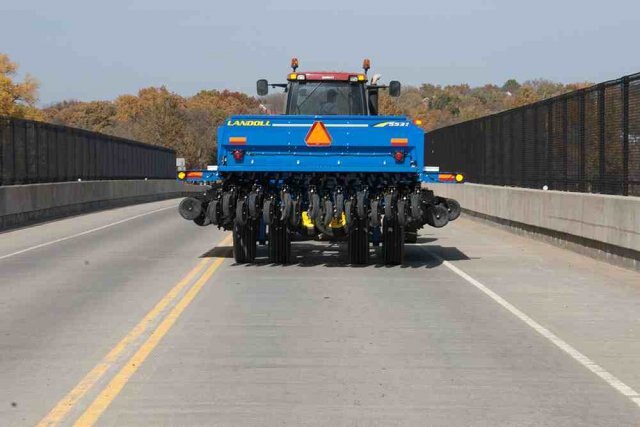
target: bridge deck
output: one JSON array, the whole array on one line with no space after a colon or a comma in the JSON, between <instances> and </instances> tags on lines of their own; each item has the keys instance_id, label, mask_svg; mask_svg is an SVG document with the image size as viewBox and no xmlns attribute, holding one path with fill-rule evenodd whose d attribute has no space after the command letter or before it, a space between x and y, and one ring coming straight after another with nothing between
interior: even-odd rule
<instances>
[{"instance_id":1,"label":"bridge deck","mask_svg":"<svg viewBox=\"0 0 640 427\"><path fill-rule=\"evenodd\" d=\"M640 274L463 218L442 230L423 229L420 245L407 246L408 266L389 268L375 265L359 268L344 266L344 247L313 243L294 243L298 264L290 266L233 266L226 232L198 228L177 217L176 199L106 211L0 234L0 425L34 425L62 401L47 420L68 424L82 416L101 425L303 424L320 425L368 424L389 425L637 425L640 420L640 363ZM153 309L160 300L168 304Z\"/></svg>"}]
</instances>

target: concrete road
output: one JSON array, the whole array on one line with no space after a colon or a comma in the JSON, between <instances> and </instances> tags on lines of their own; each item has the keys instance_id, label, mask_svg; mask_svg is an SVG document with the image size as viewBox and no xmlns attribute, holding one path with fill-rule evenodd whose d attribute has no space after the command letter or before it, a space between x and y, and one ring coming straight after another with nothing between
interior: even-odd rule
<instances>
[{"instance_id":1,"label":"concrete road","mask_svg":"<svg viewBox=\"0 0 640 427\"><path fill-rule=\"evenodd\" d=\"M419 244L407 247L407 266L389 268L378 265L356 268L344 265L344 247L296 242L297 264L284 267L262 263L251 266L233 265L227 234L210 227L201 229L179 218L174 200L100 212L0 234L0 425L97 425L120 426L175 425L551 425L640 425L640 275L464 218L440 230L424 229Z\"/></svg>"}]
</instances>

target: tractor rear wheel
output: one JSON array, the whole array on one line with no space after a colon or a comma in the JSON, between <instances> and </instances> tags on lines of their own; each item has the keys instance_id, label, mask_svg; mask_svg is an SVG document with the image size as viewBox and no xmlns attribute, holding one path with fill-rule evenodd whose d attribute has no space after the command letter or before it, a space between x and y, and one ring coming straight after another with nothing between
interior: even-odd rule
<instances>
[{"instance_id":1,"label":"tractor rear wheel","mask_svg":"<svg viewBox=\"0 0 640 427\"><path fill-rule=\"evenodd\" d=\"M383 241L382 251L384 263L388 265L397 265L402 263L404 252L405 230L399 223L397 219L392 219L385 217L383 221L382 239Z\"/></svg>"},{"instance_id":2,"label":"tractor rear wheel","mask_svg":"<svg viewBox=\"0 0 640 427\"><path fill-rule=\"evenodd\" d=\"M269 226L269 239L268 243L269 259L271 263L280 264L287 264L291 262L291 236L288 224L288 220L283 221L279 218L273 218L272 222Z\"/></svg>"},{"instance_id":3,"label":"tractor rear wheel","mask_svg":"<svg viewBox=\"0 0 640 427\"><path fill-rule=\"evenodd\" d=\"M359 265L367 264L369 259L369 244L368 221L367 219L353 218L349 231L347 246L348 255L350 264Z\"/></svg>"}]
</instances>

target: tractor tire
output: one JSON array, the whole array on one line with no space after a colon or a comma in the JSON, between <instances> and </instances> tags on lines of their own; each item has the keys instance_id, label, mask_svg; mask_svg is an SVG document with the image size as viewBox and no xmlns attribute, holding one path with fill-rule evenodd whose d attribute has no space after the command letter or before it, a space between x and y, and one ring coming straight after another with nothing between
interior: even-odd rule
<instances>
[{"instance_id":1,"label":"tractor tire","mask_svg":"<svg viewBox=\"0 0 640 427\"><path fill-rule=\"evenodd\" d=\"M275 219L269 226L269 234L268 249L270 262L276 264L289 264L291 261L291 234L289 230L288 222Z\"/></svg>"},{"instance_id":2,"label":"tractor tire","mask_svg":"<svg viewBox=\"0 0 640 427\"><path fill-rule=\"evenodd\" d=\"M349 231L347 243L347 248L349 263L355 265L364 265L368 263L369 259L369 242L368 223L367 219L353 219Z\"/></svg>"},{"instance_id":3,"label":"tractor tire","mask_svg":"<svg viewBox=\"0 0 640 427\"><path fill-rule=\"evenodd\" d=\"M234 222L233 231L233 254L235 262L241 264L254 262L256 255L258 225L258 221L254 220L251 220L242 225L237 221Z\"/></svg>"},{"instance_id":4,"label":"tractor tire","mask_svg":"<svg viewBox=\"0 0 640 427\"><path fill-rule=\"evenodd\" d=\"M404 227L400 226L397 220L386 218L384 217L382 229L382 252L384 264L389 265L398 265L402 263L404 254L404 248L405 232Z\"/></svg>"}]
</instances>

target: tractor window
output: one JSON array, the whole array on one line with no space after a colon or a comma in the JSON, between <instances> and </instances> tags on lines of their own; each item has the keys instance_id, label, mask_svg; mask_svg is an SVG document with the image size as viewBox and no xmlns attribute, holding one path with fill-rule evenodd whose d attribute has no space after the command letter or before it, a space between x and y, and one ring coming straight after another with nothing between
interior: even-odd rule
<instances>
[{"instance_id":1,"label":"tractor window","mask_svg":"<svg viewBox=\"0 0 640 427\"><path fill-rule=\"evenodd\" d=\"M307 82L297 81L290 84L288 97L287 114L298 115L366 115L364 86L360 83L339 82L331 81L311 81Z\"/></svg>"}]
</instances>

